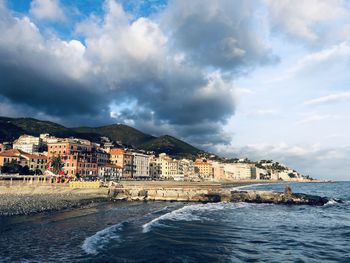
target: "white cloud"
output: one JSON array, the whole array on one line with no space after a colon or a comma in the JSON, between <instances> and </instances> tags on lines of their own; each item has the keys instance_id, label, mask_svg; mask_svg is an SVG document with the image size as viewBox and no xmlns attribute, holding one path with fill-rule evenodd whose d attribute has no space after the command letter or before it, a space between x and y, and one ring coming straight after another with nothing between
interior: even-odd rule
<instances>
[{"instance_id":1,"label":"white cloud","mask_svg":"<svg viewBox=\"0 0 350 263\"><path fill-rule=\"evenodd\" d=\"M247 115L251 117L264 117L273 116L277 114L278 112L278 110L274 109L255 109L255 110L248 112L248 114Z\"/></svg>"},{"instance_id":2,"label":"white cloud","mask_svg":"<svg viewBox=\"0 0 350 263\"><path fill-rule=\"evenodd\" d=\"M344 6L344 0L281 0L264 0L268 7L270 20L271 20L272 28L294 38L301 39L313 42L318 40L322 37L323 31L321 28L327 25L327 22L339 19L349 14Z\"/></svg>"},{"instance_id":3,"label":"white cloud","mask_svg":"<svg viewBox=\"0 0 350 263\"><path fill-rule=\"evenodd\" d=\"M65 19L64 11L63 10L60 4L59 0L33 0L30 5L30 14L34 16L36 18L42 20L46 20L61 21Z\"/></svg>"},{"instance_id":4,"label":"white cloud","mask_svg":"<svg viewBox=\"0 0 350 263\"><path fill-rule=\"evenodd\" d=\"M340 43L323 49L315 52L309 53L302 57L294 64L278 77L274 78L271 82L275 82L284 81L300 76L311 78L316 74L322 74L325 72L329 73L331 70L335 72L339 71L341 69L348 68L350 59L350 46L349 42L342 42Z\"/></svg>"},{"instance_id":5,"label":"white cloud","mask_svg":"<svg viewBox=\"0 0 350 263\"><path fill-rule=\"evenodd\" d=\"M308 100L303 103L306 105L317 105L334 103L348 101L350 101L350 92L339 92L341 93L336 93L321 97L314 99Z\"/></svg>"},{"instance_id":6,"label":"white cloud","mask_svg":"<svg viewBox=\"0 0 350 263\"><path fill-rule=\"evenodd\" d=\"M295 123L298 124L307 124L316 122L326 120L335 119L339 119L340 117L336 115L326 114L312 114L310 115L305 117L301 120Z\"/></svg>"}]
</instances>

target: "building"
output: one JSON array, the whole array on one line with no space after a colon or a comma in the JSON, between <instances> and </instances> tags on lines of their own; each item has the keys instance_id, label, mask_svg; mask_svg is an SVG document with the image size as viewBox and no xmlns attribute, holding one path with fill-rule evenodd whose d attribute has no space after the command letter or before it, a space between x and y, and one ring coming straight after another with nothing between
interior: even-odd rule
<instances>
[{"instance_id":1,"label":"building","mask_svg":"<svg viewBox=\"0 0 350 263\"><path fill-rule=\"evenodd\" d=\"M14 163L18 163L19 165L21 157L20 156L20 152L19 150L15 150L11 149L12 150L7 150L0 152L0 165L1 167L7 164Z\"/></svg>"},{"instance_id":2,"label":"building","mask_svg":"<svg viewBox=\"0 0 350 263\"><path fill-rule=\"evenodd\" d=\"M124 152L123 157L123 165L122 163L123 171L123 178L128 179L134 178L133 177L135 172L134 159L134 155L130 153Z\"/></svg>"},{"instance_id":3,"label":"building","mask_svg":"<svg viewBox=\"0 0 350 263\"><path fill-rule=\"evenodd\" d=\"M183 175L180 175L179 170L179 165L177 160L173 159L168 161L168 176L172 179L174 179L176 177L181 177L182 179Z\"/></svg>"},{"instance_id":4,"label":"building","mask_svg":"<svg viewBox=\"0 0 350 263\"><path fill-rule=\"evenodd\" d=\"M155 178L168 179L173 179L175 175L179 174L177 161L172 159L171 157L164 153L161 153L157 158L153 158L150 165L150 171L151 177Z\"/></svg>"},{"instance_id":5,"label":"building","mask_svg":"<svg viewBox=\"0 0 350 263\"><path fill-rule=\"evenodd\" d=\"M98 174L97 156L92 150L92 146L91 142L87 140L77 139L58 139L52 142L48 142L48 161L51 162L52 158L60 156L63 164L63 168L62 169L66 175L71 176L83 177L88 178L96 178Z\"/></svg>"},{"instance_id":6,"label":"building","mask_svg":"<svg viewBox=\"0 0 350 263\"><path fill-rule=\"evenodd\" d=\"M110 151L110 162L115 165L119 166L123 168L123 178L127 179L134 178L150 178L150 162L151 156L145 154L134 152L128 152L121 148L111 148Z\"/></svg>"},{"instance_id":7,"label":"building","mask_svg":"<svg viewBox=\"0 0 350 263\"><path fill-rule=\"evenodd\" d=\"M212 180L213 178L213 167L211 162L207 162L206 160L197 160L194 162L195 172L201 179L208 180Z\"/></svg>"},{"instance_id":8,"label":"building","mask_svg":"<svg viewBox=\"0 0 350 263\"><path fill-rule=\"evenodd\" d=\"M40 148L42 145L42 140L40 137L36 137L28 135L23 135L18 138L18 139L14 141L13 145L13 149L18 149L23 151L27 153L32 153L39 152Z\"/></svg>"},{"instance_id":9,"label":"building","mask_svg":"<svg viewBox=\"0 0 350 263\"><path fill-rule=\"evenodd\" d=\"M133 157L133 162L134 172L132 175L133 178L149 178L150 176L149 166L150 162L150 156L148 155L143 154L139 153L132 153Z\"/></svg>"},{"instance_id":10,"label":"building","mask_svg":"<svg viewBox=\"0 0 350 263\"><path fill-rule=\"evenodd\" d=\"M110 157L108 153L103 151L99 149L95 149L94 151L93 149L93 158L96 159L97 164L98 166L102 166L110 163Z\"/></svg>"},{"instance_id":11,"label":"building","mask_svg":"<svg viewBox=\"0 0 350 263\"><path fill-rule=\"evenodd\" d=\"M120 180L122 176L122 167L112 164L104 164L106 165L99 166L98 169L98 174L99 178L106 181L115 180Z\"/></svg>"},{"instance_id":12,"label":"building","mask_svg":"<svg viewBox=\"0 0 350 263\"><path fill-rule=\"evenodd\" d=\"M183 175L183 180L188 181L198 181L199 178L198 177L195 173L195 169L192 160L184 159L178 161L178 171L180 175Z\"/></svg>"},{"instance_id":13,"label":"building","mask_svg":"<svg viewBox=\"0 0 350 263\"><path fill-rule=\"evenodd\" d=\"M225 176L227 180L248 180L253 179L254 175L253 177L255 167L254 165L246 163L226 163L224 167L225 172Z\"/></svg>"},{"instance_id":14,"label":"building","mask_svg":"<svg viewBox=\"0 0 350 263\"><path fill-rule=\"evenodd\" d=\"M43 174L45 171L47 167L47 158L45 155L39 154L30 154L18 149L9 149L11 150L6 150L0 153L0 166L3 166L7 164L14 163L15 163L23 167L28 166L29 170L33 171L36 174Z\"/></svg>"},{"instance_id":15,"label":"building","mask_svg":"<svg viewBox=\"0 0 350 263\"><path fill-rule=\"evenodd\" d=\"M24 153L26 154L21 154L21 157L27 160L26 166L27 164L29 168L29 169L37 174L44 174L47 168L47 158L45 155L41 154L30 154Z\"/></svg>"},{"instance_id":16,"label":"building","mask_svg":"<svg viewBox=\"0 0 350 263\"><path fill-rule=\"evenodd\" d=\"M121 148L112 148L109 153L110 155L110 161L111 163L119 166L123 168L124 166L124 158L125 150Z\"/></svg>"},{"instance_id":17,"label":"building","mask_svg":"<svg viewBox=\"0 0 350 263\"><path fill-rule=\"evenodd\" d=\"M223 163L217 162L213 162L212 164L213 170L213 174L214 180L218 181L222 181L227 180L225 173L225 164Z\"/></svg>"}]
</instances>

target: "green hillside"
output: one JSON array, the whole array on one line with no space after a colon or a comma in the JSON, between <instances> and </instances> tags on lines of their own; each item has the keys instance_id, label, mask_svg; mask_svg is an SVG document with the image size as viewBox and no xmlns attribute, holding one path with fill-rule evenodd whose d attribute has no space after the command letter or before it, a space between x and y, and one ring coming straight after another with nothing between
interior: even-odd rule
<instances>
[{"instance_id":1,"label":"green hillside","mask_svg":"<svg viewBox=\"0 0 350 263\"><path fill-rule=\"evenodd\" d=\"M137 147L146 142L155 138L151 135L145 134L133 128L126 125L120 124L112 124L114 125L109 125L95 128L87 127L74 128L73 130L81 134L98 134L100 138L100 136L105 136L109 138L114 141L119 141L126 145Z\"/></svg>"},{"instance_id":2,"label":"green hillside","mask_svg":"<svg viewBox=\"0 0 350 263\"><path fill-rule=\"evenodd\" d=\"M174 137L167 135L163 136L161 136L148 141L141 145L140 146L142 149L155 151L157 153L166 153L170 155L180 156L184 157L188 157L190 158L197 155L198 153L203 152L191 145Z\"/></svg>"},{"instance_id":3,"label":"green hillside","mask_svg":"<svg viewBox=\"0 0 350 263\"><path fill-rule=\"evenodd\" d=\"M122 143L122 144L130 147L152 151L159 153L164 152L170 155L182 157L192 157L201 152L200 150L187 143L176 138L168 135L157 137L151 136L129 126L121 124L116 124L98 127L88 127L68 128L53 122L39 120L31 118L14 118L0 117L0 142L7 141L12 141L24 134L38 136L42 133L47 133L59 137L74 137L92 140L95 142L100 142L102 136L107 137L113 141Z\"/></svg>"}]
</instances>

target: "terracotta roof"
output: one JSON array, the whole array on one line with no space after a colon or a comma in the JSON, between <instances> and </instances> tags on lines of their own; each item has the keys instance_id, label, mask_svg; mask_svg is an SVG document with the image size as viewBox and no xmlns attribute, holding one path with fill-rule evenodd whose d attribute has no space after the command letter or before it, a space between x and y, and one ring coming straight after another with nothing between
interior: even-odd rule
<instances>
[{"instance_id":1,"label":"terracotta roof","mask_svg":"<svg viewBox=\"0 0 350 263\"><path fill-rule=\"evenodd\" d=\"M125 153L124 149L118 148L113 148L110 150L110 154L113 155L121 155Z\"/></svg>"},{"instance_id":2,"label":"terracotta roof","mask_svg":"<svg viewBox=\"0 0 350 263\"><path fill-rule=\"evenodd\" d=\"M38 154L33 154L27 153L21 150L17 149L8 149L10 150L6 150L0 153L0 156L7 157L20 157L36 159L45 159L48 158L44 155Z\"/></svg>"},{"instance_id":3,"label":"terracotta roof","mask_svg":"<svg viewBox=\"0 0 350 263\"><path fill-rule=\"evenodd\" d=\"M21 150L17 149L8 149L10 150L6 150L0 153L0 156L9 157L18 157L23 154L27 154L27 153Z\"/></svg>"},{"instance_id":4,"label":"terracotta roof","mask_svg":"<svg viewBox=\"0 0 350 263\"><path fill-rule=\"evenodd\" d=\"M206 162L194 162L194 165L210 165L210 166L213 164Z\"/></svg>"}]
</instances>

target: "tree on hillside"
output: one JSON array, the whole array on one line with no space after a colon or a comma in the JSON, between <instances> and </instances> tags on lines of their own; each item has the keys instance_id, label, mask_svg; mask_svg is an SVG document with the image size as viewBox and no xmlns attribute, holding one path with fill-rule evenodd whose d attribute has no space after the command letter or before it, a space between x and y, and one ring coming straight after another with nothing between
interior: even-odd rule
<instances>
[{"instance_id":1,"label":"tree on hillside","mask_svg":"<svg viewBox=\"0 0 350 263\"><path fill-rule=\"evenodd\" d=\"M60 156L56 156L58 157L52 157L51 164L52 170L55 174L59 174L62 169L64 166L63 162L62 161Z\"/></svg>"}]
</instances>

